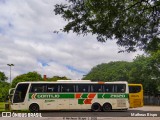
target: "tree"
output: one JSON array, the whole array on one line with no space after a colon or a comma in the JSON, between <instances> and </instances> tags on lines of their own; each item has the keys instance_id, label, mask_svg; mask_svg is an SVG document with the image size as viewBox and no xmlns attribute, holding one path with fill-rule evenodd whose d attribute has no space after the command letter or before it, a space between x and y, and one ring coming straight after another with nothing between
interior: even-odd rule
<instances>
[{"instance_id":1,"label":"tree","mask_svg":"<svg viewBox=\"0 0 160 120\"><path fill-rule=\"evenodd\" d=\"M0 81L0 102L5 102L7 97L8 97L9 87L10 89L10 84L6 82L2 81L4 82Z\"/></svg>"},{"instance_id":2,"label":"tree","mask_svg":"<svg viewBox=\"0 0 160 120\"><path fill-rule=\"evenodd\" d=\"M142 84L145 92L149 92L149 94L157 94L160 87L160 52L158 52L150 56L143 56L145 55L138 56L132 61L134 62L129 62L121 61L105 63L98 65L92 68L91 71L82 79L89 79L93 81L127 81L130 83L138 83Z\"/></svg>"},{"instance_id":3,"label":"tree","mask_svg":"<svg viewBox=\"0 0 160 120\"><path fill-rule=\"evenodd\" d=\"M47 81L51 81L64 80L68 80L70 79L65 76L62 77L58 76L54 76L51 78L47 78Z\"/></svg>"},{"instance_id":4,"label":"tree","mask_svg":"<svg viewBox=\"0 0 160 120\"><path fill-rule=\"evenodd\" d=\"M6 81L8 79L5 75L4 72L0 72L0 81Z\"/></svg>"},{"instance_id":5,"label":"tree","mask_svg":"<svg viewBox=\"0 0 160 120\"><path fill-rule=\"evenodd\" d=\"M98 65L97 66L92 68L91 71L82 79L89 79L93 81L129 81L129 72L127 71L130 71L132 67L132 64L130 62L120 61L116 61L118 62L113 62L105 63Z\"/></svg>"},{"instance_id":6,"label":"tree","mask_svg":"<svg viewBox=\"0 0 160 120\"><path fill-rule=\"evenodd\" d=\"M158 87L159 92L160 90L160 50L157 50L157 52L153 52L151 55L150 59L151 67L152 71L154 74L153 78L159 86Z\"/></svg>"},{"instance_id":7,"label":"tree","mask_svg":"<svg viewBox=\"0 0 160 120\"><path fill-rule=\"evenodd\" d=\"M149 57L147 57L143 55L141 56L137 56L135 60L133 62L133 67L131 71L130 72L130 82L133 83L139 83L143 84L143 85L145 92L149 92L149 94L157 94L158 90L158 87L160 82L159 78L160 72L156 67L153 67L154 63L153 64L153 60L151 56Z\"/></svg>"},{"instance_id":8,"label":"tree","mask_svg":"<svg viewBox=\"0 0 160 120\"><path fill-rule=\"evenodd\" d=\"M160 44L160 40L159 36L160 32L159 25L160 27L160 1L156 0L68 0L68 4L56 4L54 10L56 15L61 15L63 19L69 22L65 25L63 29L60 29L64 32L67 32L72 31L78 34L81 34L86 35L89 33L95 34L97 36L97 40L101 42L105 42L108 39L113 39L117 40L117 44L120 46L125 47L125 50L121 50L124 51L128 51L126 52L134 51L138 48L142 50L155 49L157 49L157 45Z\"/></svg>"},{"instance_id":9,"label":"tree","mask_svg":"<svg viewBox=\"0 0 160 120\"><path fill-rule=\"evenodd\" d=\"M18 82L32 81L42 81L43 80L41 76L41 75L36 72L28 72L28 73L20 75L13 79L12 83L12 87L15 87L16 86Z\"/></svg>"}]
</instances>

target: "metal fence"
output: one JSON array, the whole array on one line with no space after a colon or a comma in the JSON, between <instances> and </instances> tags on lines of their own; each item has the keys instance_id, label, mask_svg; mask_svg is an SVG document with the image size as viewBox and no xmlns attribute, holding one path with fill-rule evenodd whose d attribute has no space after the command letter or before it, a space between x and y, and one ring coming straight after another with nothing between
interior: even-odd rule
<instances>
[{"instance_id":1,"label":"metal fence","mask_svg":"<svg viewBox=\"0 0 160 120\"><path fill-rule=\"evenodd\" d=\"M160 106L160 96L144 96L144 105L153 105Z\"/></svg>"}]
</instances>

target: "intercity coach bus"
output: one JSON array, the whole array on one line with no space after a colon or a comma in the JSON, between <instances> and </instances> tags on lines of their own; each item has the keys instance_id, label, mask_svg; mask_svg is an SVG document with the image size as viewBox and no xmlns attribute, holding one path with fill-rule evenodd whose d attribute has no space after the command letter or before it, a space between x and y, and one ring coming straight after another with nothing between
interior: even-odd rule
<instances>
[{"instance_id":1,"label":"intercity coach bus","mask_svg":"<svg viewBox=\"0 0 160 120\"><path fill-rule=\"evenodd\" d=\"M142 84L128 84L129 86L129 98L130 108L144 107L143 106L144 102L143 101L143 88Z\"/></svg>"},{"instance_id":2,"label":"intercity coach bus","mask_svg":"<svg viewBox=\"0 0 160 120\"><path fill-rule=\"evenodd\" d=\"M38 112L41 110L72 110L77 109L75 110L89 109L93 111L109 111L113 109L121 109L127 110L129 107L129 92L128 83L124 81L122 82L92 82L89 80L60 80L56 82L22 82L18 83L15 89L11 102L11 110L29 110L32 112Z\"/></svg>"}]
</instances>

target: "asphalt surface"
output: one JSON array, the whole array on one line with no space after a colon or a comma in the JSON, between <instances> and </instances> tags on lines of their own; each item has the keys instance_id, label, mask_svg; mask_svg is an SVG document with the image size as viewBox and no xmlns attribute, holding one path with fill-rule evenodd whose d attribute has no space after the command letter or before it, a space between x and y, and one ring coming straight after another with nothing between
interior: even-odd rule
<instances>
[{"instance_id":1,"label":"asphalt surface","mask_svg":"<svg viewBox=\"0 0 160 120\"><path fill-rule=\"evenodd\" d=\"M160 112L158 111L149 111L133 110L130 110L126 111L117 111L103 112L99 112L83 111L53 111L41 112L42 117L145 117L143 116L148 117L160 117Z\"/></svg>"},{"instance_id":2,"label":"asphalt surface","mask_svg":"<svg viewBox=\"0 0 160 120\"><path fill-rule=\"evenodd\" d=\"M160 120L160 106L145 106L141 108L128 109L130 110L124 111L120 110L107 112L100 112L82 111L40 111L42 112L38 114L38 119L32 116L29 119L28 117L24 118L23 118L23 120L49 120L53 119L58 120L97 120L114 119L121 120L121 118L126 119L131 119L136 120L134 119L143 120L145 117L145 120L149 120L151 119L156 120ZM0 120L14 120L12 119L18 120L22 119L22 118L21 117L13 116L11 118L7 117L0 117ZM41 119L39 116L42 116ZM1 116L2 116L1 112L0 115Z\"/></svg>"},{"instance_id":3,"label":"asphalt surface","mask_svg":"<svg viewBox=\"0 0 160 120\"><path fill-rule=\"evenodd\" d=\"M87 111L42 111L41 114L42 117L94 117L92 118L101 117L160 117L160 106L143 106L145 107L137 108L133 108L126 111L127 110L115 110L107 112L93 112L89 110Z\"/></svg>"}]
</instances>

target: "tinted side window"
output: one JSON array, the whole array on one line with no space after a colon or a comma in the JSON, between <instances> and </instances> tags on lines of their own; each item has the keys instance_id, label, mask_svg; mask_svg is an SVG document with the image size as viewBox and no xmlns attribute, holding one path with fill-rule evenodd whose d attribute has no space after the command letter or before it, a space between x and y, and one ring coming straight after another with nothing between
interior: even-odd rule
<instances>
[{"instance_id":1,"label":"tinted side window","mask_svg":"<svg viewBox=\"0 0 160 120\"><path fill-rule=\"evenodd\" d=\"M129 93L137 93L141 91L141 86L129 86Z\"/></svg>"},{"instance_id":2,"label":"tinted side window","mask_svg":"<svg viewBox=\"0 0 160 120\"><path fill-rule=\"evenodd\" d=\"M112 84L105 84L104 87L104 91L107 92L114 92L114 85Z\"/></svg>"},{"instance_id":3,"label":"tinted side window","mask_svg":"<svg viewBox=\"0 0 160 120\"><path fill-rule=\"evenodd\" d=\"M115 92L122 93L126 91L126 85L124 84L116 84L118 85L114 85L114 88Z\"/></svg>"},{"instance_id":4,"label":"tinted side window","mask_svg":"<svg viewBox=\"0 0 160 120\"><path fill-rule=\"evenodd\" d=\"M46 92L60 92L60 88L59 90L60 86L61 85L55 84L47 84L47 87Z\"/></svg>"},{"instance_id":5,"label":"tinted side window","mask_svg":"<svg viewBox=\"0 0 160 120\"><path fill-rule=\"evenodd\" d=\"M76 92L90 92L90 85L88 84L78 84L77 87L76 91L77 90Z\"/></svg>"},{"instance_id":6,"label":"tinted side window","mask_svg":"<svg viewBox=\"0 0 160 120\"><path fill-rule=\"evenodd\" d=\"M100 84L91 84L91 92L103 92L102 87L102 85Z\"/></svg>"},{"instance_id":7,"label":"tinted side window","mask_svg":"<svg viewBox=\"0 0 160 120\"><path fill-rule=\"evenodd\" d=\"M61 92L75 92L75 85L73 84L62 84L61 87Z\"/></svg>"},{"instance_id":8,"label":"tinted side window","mask_svg":"<svg viewBox=\"0 0 160 120\"><path fill-rule=\"evenodd\" d=\"M41 92L45 92L46 90L46 85L44 84L32 84L31 87L30 92L37 92L37 93Z\"/></svg>"}]
</instances>

